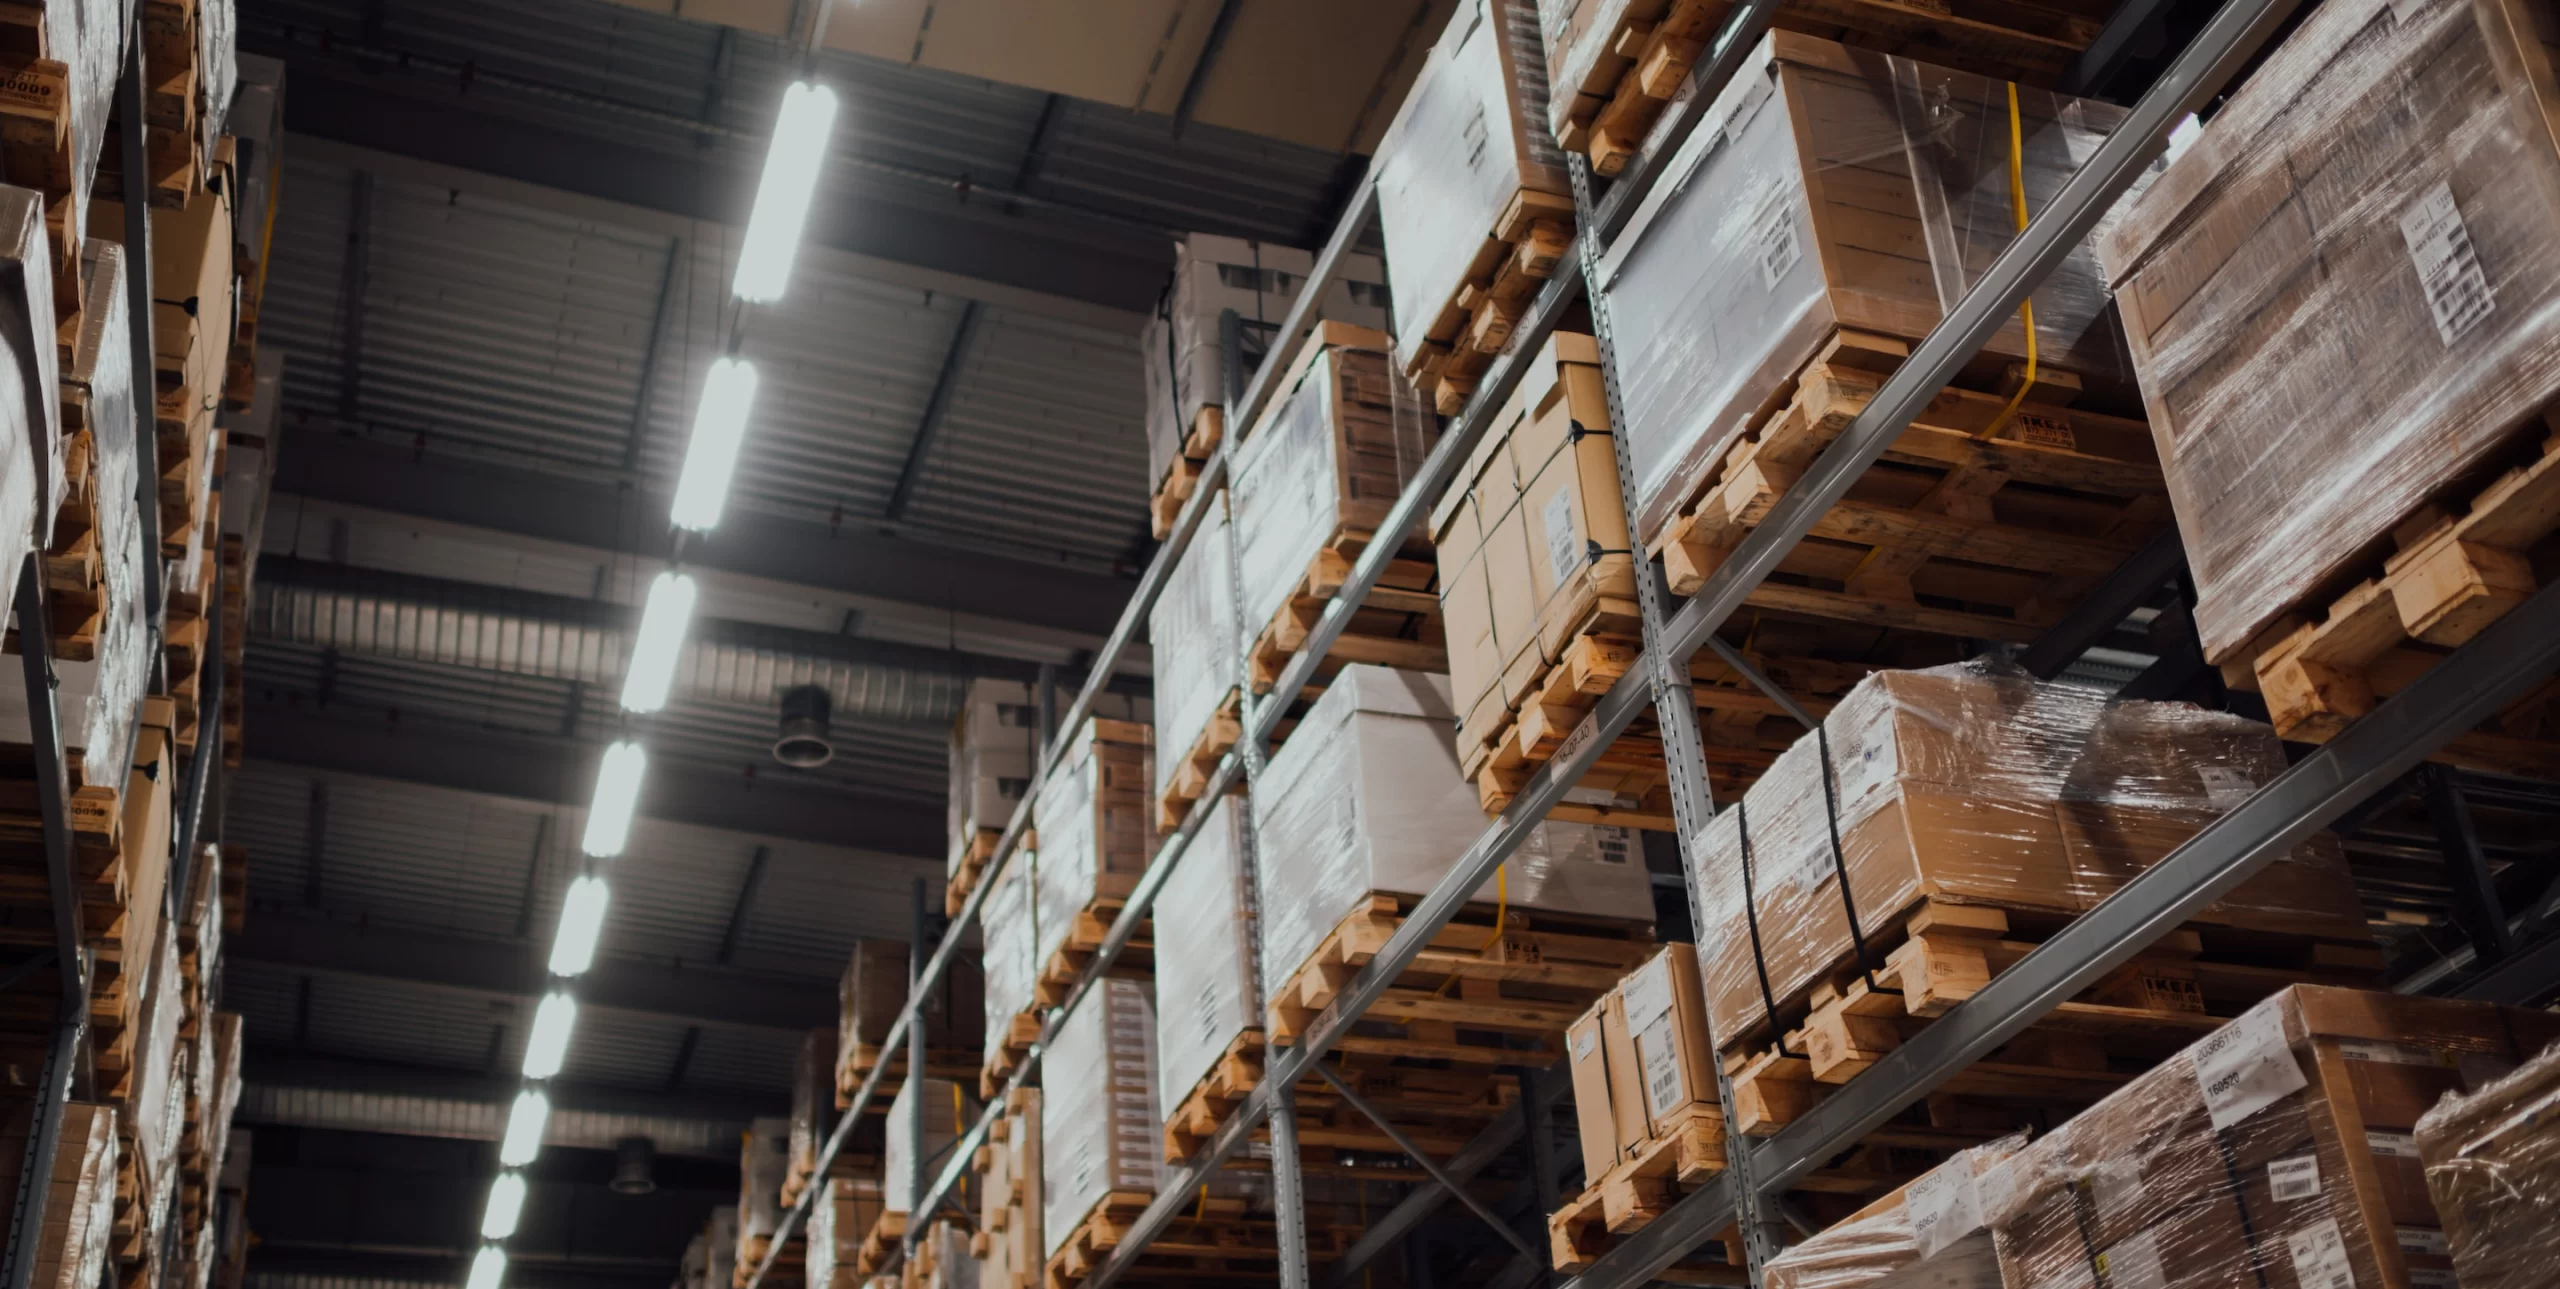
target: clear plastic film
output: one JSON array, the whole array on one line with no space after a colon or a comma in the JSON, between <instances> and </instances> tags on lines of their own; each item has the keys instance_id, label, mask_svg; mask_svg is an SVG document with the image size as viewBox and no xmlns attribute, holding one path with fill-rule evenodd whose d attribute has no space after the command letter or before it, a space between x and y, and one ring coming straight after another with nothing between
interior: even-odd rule
<instances>
[{"instance_id":1,"label":"clear plastic film","mask_svg":"<svg viewBox=\"0 0 2560 1289\"><path fill-rule=\"evenodd\" d=\"M1265 997L1275 994L1340 922L1374 892L1426 896L1483 830L1484 818L1474 787L1459 774L1449 731L1454 720L1446 676L1358 664L1344 667L1272 758L1259 782L1252 812L1262 940L1261 984ZM1473 896L1478 901L1506 900L1510 907L1650 922L1653 908L1650 883L1632 834L1626 829L1548 821Z\"/></svg>"},{"instance_id":2,"label":"clear plastic film","mask_svg":"<svg viewBox=\"0 0 2560 1289\"><path fill-rule=\"evenodd\" d=\"M1261 1025L1252 948L1252 894L1245 853L1246 799L1231 794L1220 799L1156 898L1151 919L1155 940L1159 1106L1170 1116L1240 1035Z\"/></svg>"},{"instance_id":3,"label":"clear plastic film","mask_svg":"<svg viewBox=\"0 0 2560 1289\"><path fill-rule=\"evenodd\" d=\"M992 884L981 909L984 974L983 1053L991 1058L1001 1050L1015 1016L1033 1009L1037 941L1036 854L1018 853Z\"/></svg>"},{"instance_id":4,"label":"clear plastic film","mask_svg":"<svg viewBox=\"0 0 2560 1289\"><path fill-rule=\"evenodd\" d=\"M1729 1043L1763 1026L1772 998L1782 1014L1814 981L1858 964L1838 876L1844 867L1873 967L1884 965L1871 946L1923 900L2065 915L2087 910L2284 769L2281 747L2267 726L2183 704L2109 702L2097 691L2040 681L1994 663L1967 663L1921 671L1879 672L1864 680L1823 719L1821 734L1800 738L1735 805L1712 817L1689 850L1706 926L1708 1007L1718 1041ZM2205 923L2359 941L2369 933L2341 853L2326 833L2297 847L2197 917Z\"/></svg>"},{"instance_id":5,"label":"clear plastic film","mask_svg":"<svg viewBox=\"0 0 2560 1289\"><path fill-rule=\"evenodd\" d=\"M1549 134L1546 72L1534 0L1461 0L1460 11L1435 45L1377 151L1379 218L1396 323L1396 354L1407 366L1430 338L1445 308L1474 273L1488 241L1516 193L1524 189L1562 195L1571 191L1563 154Z\"/></svg>"},{"instance_id":6,"label":"clear plastic film","mask_svg":"<svg viewBox=\"0 0 2560 1289\"><path fill-rule=\"evenodd\" d=\"M53 1155L34 1180L46 1188L43 1227L29 1234L33 1289L95 1289L116 1245L113 1230L117 1191L118 1144L112 1107L74 1101L65 1106ZM17 1106L0 1138L14 1151L25 1152L37 1123L32 1101ZM0 1182L0 1198L15 1205L17 1188L26 1180L14 1168L5 1182Z\"/></svg>"},{"instance_id":7,"label":"clear plastic film","mask_svg":"<svg viewBox=\"0 0 2560 1289\"><path fill-rule=\"evenodd\" d=\"M1239 448L1231 484L1231 535L1235 542L1244 632L1251 637L1270 624L1294 594L1321 551L1340 533L1375 531L1438 439L1437 419L1425 412L1411 386L1377 350L1329 345L1301 360L1293 380L1279 390L1274 408Z\"/></svg>"},{"instance_id":8,"label":"clear plastic film","mask_svg":"<svg viewBox=\"0 0 2560 1289\"><path fill-rule=\"evenodd\" d=\"M924 1275L914 1278L919 1289L977 1289L980 1279L980 1264L970 1253L970 1233L963 1227L953 1222L941 1222L929 1229L919 1243L920 1263L931 1268Z\"/></svg>"},{"instance_id":9,"label":"clear plastic film","mask_svg":"<svg viewBox=\"0 0 2560 1289\"><path fill-rule=\"evenodd\" d=\"M2100 250L2114 281L2199 599L2195 616L2208 659L2227 660L2300 600L2361 565L2416 510L2483 469L2560 390L2560 157L2547 116L2557 34L2549 7L2517 0L2354 0L2315 9L2114 224Z\"/></svg>"},{"instance_id":10,"label":"clear plastic film","mask_svg":"<svg viewBox=\"0 0 2560 1289\"><path fill-rule=\"evenodd\" d=\"M971 682L948 746L949 787L947 801L947 828L952 849L948 867L955 876L978 829L1002 829L1030 786L1036 765L1039 722L1036 688L1026 682L981 678Z\"/></svg>"},{"instance_id":11,"label":"clear plastic film","mask_svg":"<svg viewBox=\"0 0 2560 1289\"><path fill-rule=\"evenodd\" d=\"M853 1269L862 1241L879 1219L882 1210L880 1185L876 1180L838 1177L825 1180L823 1193L812 1202L806 1222L806 1283L809 1289L856 1289L860 1282Z\"/></svg>"},{"instance_id":12,"label":"clear plastic film","mask_svg":"<svg viewBox=\"0 0 2560 1289\"><path fill-rule=\"evenodd\" d=\"M2412 1133L2421 1116L2447 1093L2478 1086L2511 1068L2519 1052L2554 1035L2552 1015L2490 1005L2294 985L2118 1089L1984 1176L1981 1189L2005 1284L2022 1286L2155 1286L2159 1289L2383 1289L2454 1289L2456 1273Z\"/></svg>"},{"instance_id":13,"label":"clear plastic film","mask_svg":"<svg viewBox=\"0 0 2560 1289\"><path fill-rule=\"evenodd\" d=\"M237 53L237 20L233 0L196 0L197 20L198 103L199 107L198 135L205 154L210 155L214 141L225 132L228 114L238 82Z\"/></svg>"},{"instance_id":14,"label":"clear plastic film","mask_svg":"<svg viewBox=\"0 0 2560 1289\"><path fill-rule=\"evenodd\" d=\"M1985 1212L1983 1179L2025 1146L2027 1135L2018 1133L1967 1149L1867 1207L1787 1249L1764 1267L1762 1289L2004 1289Z\"/></svg>"},{"instance_id":15,"label":"clear plastic film","mask_svg":"<svg viewBox=\"0 0 2560 1289\"><path fill-rule=\"evenodd\" d=\"M89 485L96 514L96 541L103 589L95 649L90 659L57 662L58 693L70 737L82 751L81 778L84 785L121 787L131 759L139 704L148 681L151 645L143 595L144 553L137 488L139 469L133 431L136 394L121 246L94 241L83 252L85 306L77 345L64 380L85 390L95 473Z\"/></svg>"},{"instance_id":16,"label":"clear plastic film","mask_svg":"<svg viewBox=\"0 0 2560 1289\"><path fill-rule=\"evenodd\" d=\"M1115 1191L1150 1195L1156 1190L1161 1152L1161 1117L1156 1103L1154 1008L1149 984L1114 977L1102 980L1064 1020L1043 1063L1041 1134L1044 1257L1055 1254L1097 1203Z\"/></svg>"},{"instance_id":17,"label":"clear plastic film","mask_svg":"<svg viewBox=\"0 0 2560 1289\"><path fill-rule=\"evenodd\" d=\"M912 1213L916 1193L913 1174L918 1156L912 1110L918 1084L903 1085L889 1107L882 1154L881 1203L887 1212ZM928 1077L920 1083L924 1094L924 1139L922 1154L927 1185L946 1166L952 1144L966 1131L978 1112L976 1102L955 1081Z\"/></svg>"},{"instance_id":18,"label":"clear plastic film","mask_svg":"<svg viewBox=\"0 0 2560 1289\"><path fill-rule=\"evenodd\" d=\"M108 124L128 33L132 31L133 5L127 0L50 0L41 7L45 57L65 63L68 79L65 105L69 130L68 174L51 177L70 195L69 228L86 229L88 205L109 128ZM202 9L222 9L223 33L219 71L223 76L221 104L228 104L234 43L228 0L202 0ZM84 296L84 304L94 304L95 297ZM213 131L220 131L218 114Z\"/></svg>"},{"instance_id":19,"label":"clear plastic film","mask_svg":"<svg viewBox=\"0 0 2560 1289\"><path fill-rule=\"evenodd\" d=\"M185 1105L183 1095L188 1050L179 1040L183 1006L178 982L179 966L178 947L170 924L163 922L152 951L152 968L145 991L141 1041L134 1057L133 1095L126 1104L129 1120L122 1126L134 1142L143 1177L151 1180L152 1190L146 1199L150 1230L156 1233L177 1180L176 1156L183 1129ZM142 984L128 973L124 986L130 989Z\"/></svg>"},{"instance_id":20,"label":"clear plastic film","mask_svg":"<svg viewBox=\"0 0 2560 1289\"><path fill-rule=\"evenodd\" d=\"M1097 903L1126 895L1145 868L1151 853L1153 780L1147 726L1125 721L1089 719L1042 785L1033 811L1038 840L1032 970L1035 974L1065 946L1078 916Z\"/></svg>"},{"instance_id":21,"label":"clear plastic film","mask_svg":"<svg viewBox=\"0 0 2560 1289\"><path fill-rule=\"evenodd\" d=\"M778 1230L782 1214L780 1192L789 1171L792 1120L782 1117L760 1117L753 1119L742 1137L740 1156L740 1249L749 1250L755 1242L772 1237Z\"/></svg>"},{"instance_id":22,"label":"clear plastic film","mask_svg":"<svg viewBox=\"0 0 2560 1289\"><path fill-rule=\"evenodd\" d=\"M2560 1263L2560 1046L2543 1051L2509 1075L2463 1095L2448 1096L2419 1120L2413 1133L2431 1197L2442 1222L2455 1273L2463 1289L2539 1289L2550 1284Z\"/></svg>"},{"instance_id":23,"label":"clear plastic film","mask_svg":"<svg viewBox=\"0 0 2560 1289\"><path fill-rule=\"evenodd\" d=\"M1240 688L1243 678L1232 570L1226 493L1222 490L1211 498L1199 529L1177 562L1149 616L1149 647L1153 666L1156 757L1154 790L1160 797L1228 694Z\"/></svg>"},{"instance_id":24,"label":"clear plastic film","mask_svg":"<svg viewBox=\"0 0 2560 1289\"><path fill-rule=\"evenodd\" d=\"M12 584L39 531L49 537L66 489L60 430L57 345L51 257L46 235L43 196L27 189L0 184L0 359L0 446L9 449L0 465L0 555Z\"/></svg>"},{"instance_id":25,"label":"clear plastic film","mask_svg":"<svg viewBox=\"0 0 2560 1289\"><path fill-rule=\"evenodd\" d=\"M1603 262L1600 281L1621 341L1626 436L1637 488L1638 537L1656 544L1679 505L1705 480L1747 424L1837 329L1919 340L2015 236L2008 84L1782 31L1769 34L1668 166L1665 177ZM2110 303L2090 249L2078 246L2032 294L2039 364L2089 374L2121 373L2120 341L2112 326L2098 326ZM2123 118L2120 108L2019 87L2019 174L2031 212L2048 206L2070 175ZM2024 323L2011 316L1975 362L2023 360Z\"/></svg>"}]
</instances>

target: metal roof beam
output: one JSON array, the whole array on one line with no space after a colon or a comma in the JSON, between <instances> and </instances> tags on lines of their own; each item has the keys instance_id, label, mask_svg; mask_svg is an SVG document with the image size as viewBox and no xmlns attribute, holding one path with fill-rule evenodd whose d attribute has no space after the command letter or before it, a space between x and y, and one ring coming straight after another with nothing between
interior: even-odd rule
<instances>
[{"instance_id":1,"label":"metal roof beam","mask_svg":"<svg viewBox=\"0 0 2560 1289\"><path fill-rule=\"evenodd\" d=\"M297 912L264 909L225 945L231 959L299 971L390 980L467 994L516 999L538 997L547 986L547 946L529 942L480 939L356 922ZM705 966L684 966L639 959L601 956L578 981L576 992L583 1008L671 1018L707 1026L803 1031L824 1026L836 1016L835 989L831 983Z\"/></svg>"},{"instance_id":2,"label":"metal roof beam","mask_svg":"<svg viewBox=\"0 0 2560 1289\"><path fill-rule=\"evenodd\" d=\"M263 697L252 687L247 718L259 731L251 745L251 760L331 774L394 780L551 806L582 807L590 795L598 749L588 744L528 733L322 714L305 706ZM903 801L882 800L775 779L750 779L733 768L678 765L651 776L638 812L643 818L937 861L944 857L946 820L938 807Z\"/></svg>"}]
</instances>

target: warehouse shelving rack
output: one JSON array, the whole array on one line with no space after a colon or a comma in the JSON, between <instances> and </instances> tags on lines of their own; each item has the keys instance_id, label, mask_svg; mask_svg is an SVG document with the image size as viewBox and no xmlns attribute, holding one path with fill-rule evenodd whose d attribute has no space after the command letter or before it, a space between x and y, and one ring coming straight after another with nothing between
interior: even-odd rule
<instances>
[{"instance_id":1,"label":"warehouse shelving rack","mask_svg":"<svg viewBox=\"0 0 2560 1289\"><path fill-rule=\"evenodd\" d=\"M34 1116L10 1212L0 1289L31 1289L49 1189L44 1183L69 1102L93 1092L87 1022L95 962L84 943L54 651L43 587L43 551L31 551L15 574L11 599L26 697L54 937L53 948L0 971L0 991L51 968L58 975L60 1016L36 1093ZM128 159L123 210L128 341L133 364L136 483L150 675L146 693L165 693L168 688L164 647L167 602L159 522L150 210L138 159L147 157L143 17L137 10L128 29L115 95L121 156ZM206 589L208 632L199 691L199 734L175 808L172 852L162 914L173 926L182 918L213 776L222 758L224 664L223 563L217 558L213 582ZM164 1229L158 1273L164 1284L174 1260L175 1221ZM137 727L142 714L138 700L126 723Z\"/></svg>"},{"instance_id":2,"label":"warehouse shelving rack","mask_svg":"<svg viewBox=\"0 0 2560 1289\"><path fill-rule=\"evenodd\" d=\"M1296 1045L1272 1051L1263 1082L1205 1147L1169 1180L1086 1287L1112 1285L1183 1210L1185 1199L1268 1119L1281 1220L1281 1283L1293 1289L1309 1284L1289 1094L1650 703L1661 722L1683 849L1712 812L1686 666L1797 543L2166 147L2171 128L2216 97L2296 8L2298 0L2225 0L2098 148L1692 598L1675 605L1652 565L1640 573L1644 658L1621 678ZM2448 659L2277 778L1773 1137L1729 1141L1727 1170L1567 1282L1571 1289L1615 1289L1644 1283L1728 1227L1739 1225L1751 1280L1780 1244L1782 1190L2089 985L2541 680L2560 664L2560 586L2543 589ZM1179 828L1165 839L1065 1004L1052 1012L1010 1087L1032 1078L1059 1022L1113 965L1216 802L1254 761L1402 542L1484 434L1570 306L1589 300L1614 417L1621 409L1606 300L1592 283L1605 249L1625 232L1660 172L1770 26L1780 0L1749 0L1732 11L1637 161L1601 196L1576 157L1577 247L1515 325L1514 339L1424 463L1268 695L1248 707L1244 735ZM1230 427L1118 621L1069 712L1050 728L1042 775L1112 677L1230 469L1237 441L1273 398L1282 363L1267 363L1226 410ZM2166 539L2139 552L2024 657L2037 674L2051 676L2118 625L2178 570L2184 556ZM1283 355L1309 335L1317 303L1378 215L1375 168L1357 187L1271 348ZM974 893L918 974L920 991L941 979L1027 826L1032 796L1025 794ZM960 1141L917 1204L910 1240L954 1187L992 1123L993 1108ZM1434 1180L1397 1206L1354 1251L1366 1257L1448 1198L1452 1187ZM1439 1169L1462 1178L1506 1149L1522 1124L1504 1119ZM2131 0L2105 30L2078 80L2154 14L2154 0ZM817 1171L823 1176L876 1092L883 1070L874 1069L824 1147ZM922 1045L918 992L893 1024L886 1042ZM802 1200L748 1285L756 1289L812 1201ZM1524 1257L1497 1281L1524 1284L1547 1270Z\"/></svg>"}]
</instances>

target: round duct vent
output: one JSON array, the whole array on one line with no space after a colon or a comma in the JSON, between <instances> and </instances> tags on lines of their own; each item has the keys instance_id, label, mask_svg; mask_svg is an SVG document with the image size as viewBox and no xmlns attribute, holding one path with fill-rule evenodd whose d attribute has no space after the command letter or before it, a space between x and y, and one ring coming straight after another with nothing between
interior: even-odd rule
<instances>
[{"instance_id":1,"label":"round duct vent","mask_svg":"<svg viewBox=\"0 0 2560 1289\"><path fill-rule=\"evenodd\" d=\"M615 1170L610 1186L617 1193L628 1195L643 1195L653 1193L657 1188L653 1178L654 1146L650 1137L633 1136L619 1139L615 1147Z\"/></svg>"},{"instance_id":2,"label":"round duct vent","mask_svg":"<svg viewBox=\"0 0 2560 1289\"><path fill-rule=\"evenodd\" d=\"M824 765L832 759L834 751L830 738L831 699L825 688L811 685L798 687L786 692L781 699L779 736L773 746L773 756L783 764L797 768L812 768Z\"/></svg>"}]
</instances>

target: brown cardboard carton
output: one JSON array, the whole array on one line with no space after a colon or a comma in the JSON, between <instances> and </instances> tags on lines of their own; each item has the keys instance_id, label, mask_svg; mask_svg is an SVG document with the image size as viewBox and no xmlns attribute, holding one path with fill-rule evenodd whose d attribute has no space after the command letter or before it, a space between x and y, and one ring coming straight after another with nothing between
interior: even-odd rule
<instances>
[{"instance_id":1,"label":"brown cardboard carton","mask_svg":"<svg viewBox=\"0 0 2560 1289\"><path fill-rule=\"evenodd\" d=\"M1659 1139L1672 1135L1697 1115L1721 1110L1694 946L1674 942L1663 949L1620 983L1618 1021L1629 1030L1643 1090L1642 1104L1650 1138Z\"/></svg>"},{"instance_id":2,"label":"brown cardboard carton","mask_svg":"<svg viewBox=\"0 0 2560 1289\"><path fill-rule=\"evenodd\" d=\"M1602 1048L1607 1059L1611 1113L1615 1131L1616 1154L1622 1159L1642 1150L1651 1141L1641 1060L1628 1027L1623 995L1613 991L1603 1002Z\"/></svg>"},{"instance_id":3,"label":"brown cardboard carton","mask_svg":"<svg viewBox=\"0 0 2560 1289\"><path fill-rule=\"evenodd\" d=\"M1613 991L1567 1029L1566 1046L1585 1179L1595 1181L1606 1174L1618 1160L1618 1138L1613 1106L1609 1056L1603 1040L1604 1020Z\"/></svg>"},{"instance_id":4,"label":"brown cardboard carton","mask_svg":"<svg viewBox=\"0 0 2560 1289\"><path fill-rule=\"evenodd\" d=\"M2535 1289L2551 1283L2554 1265L2560 1265L2560 1118L2552 1112L2560 1102L2560 1049L2548 1049L2511 1074L2469 1094L2449 1097L2421 1118L2413 1135L2447 1245L2448 1257L2465 1289Z\"/></svg>"}]
</instances>

